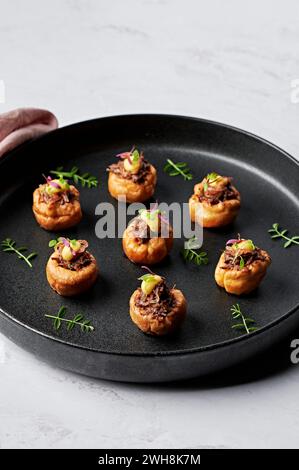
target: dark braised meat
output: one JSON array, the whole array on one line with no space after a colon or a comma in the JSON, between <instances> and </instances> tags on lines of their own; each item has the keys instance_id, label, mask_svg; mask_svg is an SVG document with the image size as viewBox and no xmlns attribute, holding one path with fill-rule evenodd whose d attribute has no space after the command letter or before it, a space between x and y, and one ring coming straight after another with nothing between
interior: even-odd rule
<instances>
[{"instance_id":1,"label":"dark braised meat","mask_svg":"<svg viewBox=\"0 0 299 470\"><path fill-rule=\"evenodd\" d=\"M169 224L159 218L159 226L157 232L151 232L149 225L141 217L137 217L131 221L128 227L128 232L131 237L136 239L136 242L140 244L146 243L153 237L165 237L169 236L170 230Z\"/></svg>"},{"instance_id":2,"label":"dark braised meat","mask_svg":"<svg viewBox=\"0 0 299 470\"><path fill-rule=\"evenodd\" d=\"M136 306L141 308L141 314L154 316L157 317L166 317L174 306L175 302L174 298L171 294L171 291L168 287L164 281L162 281L157 285L149 295L145 295L139 287L138 291L138 295L136 297Z\"/></svg>"},{"instance_id":3,"label":"dark braised meat","mask_svg":"<svg viewBox=\"0 0 299 470\"><path fill-rule=\"evenodd\" d=\"M92 258L89 252L86 251L88 244L85 240L78 240L81 244L81 248L77 253L76 257L70 261L63 260L61 253L65 244L61 243L56 247L55 253L55 257L52 258L57 261L58 266L68 269L72 271L78 271L84 267L88 266L92 262Z\"/></svg>"},{"instance_id":4,"label":"dark braised meat","mask_svg":"<svg viewBox=\"0 0 299 470\"><path fill-rule=\"evenodd\" d=\"M228 183L224 186L221 185L213 187L210 186L206 189L202 188L201 192L197 195L200 202L206 202L212 205L214 205L227 200L236 199L238 195L237 190L232 186L230 177L228 179Z\"/></svg>"},{"instance_id":5,"label":"dark braised meat","mask_svg":"<svg viewBox=\"0 0 299 470\"><path fill-rule=\"evenodd\" d=\"M58 253L56 257L52 258L57 261L57 265L66 269L68 269L72 271L78 271L87 266L92 262L92 259L90 253L86 252L82 253L78 257L71 261L67 261L62 258Z\"/></svg>"},{"instance_id":6,"label":"dark braised meat","mask_svg":"<svg viewBox=\"0 0 299 470\"><path fill-rule=\"evenodd\" d=\"M131 236L136 238L136 242L142 243L146 243L150 238L150 229L147 223L140 217L136 217L130 224L128 228L128 230Z\"/></svg>"},{"instance_id":7,"label":"dark braised meat","mask_svg":"<svg viewBox=\"0 0 299 470\"><path fill-rule=\"evenodd\" d=\"M40 186L39 197L39 202L43 202L49 205L58 203L62 205L73 201L77 197L70 191L62 191L62 192L51 195L48 194L45 190L43 186Z\"/></svg>"},{"instance_id":8,"label":"dark braised meat","mask_svg":"<svg viewBox=\"0 0 299 470\"><path fill-rule=\"evenodd\" d=\"M142 159L141 166L137 174L134 174L125 170L124 165L124 161L121 160L118 162L110 165L107 169L108 172L111 172L119 176L124 179L131 180L135 183L140 183L144 182L145 178L149 171L150 167L150 165L146 160Z\"/></svg>"},{"instance_id":9,"label":"dark braised meat","mask_svg":"<svg viewBox=\"0 0 299 470\"><path fill-rule=\"evenodd\" d=\"M223 268L231 269L232 268L237 269L241 269L244 267L247 267L254 262L260 260L264 260L266 259L261 249L257 247L253 250L249 251L239 250L232 249L231 247L227 247L224 253L225 256L224 261L225 264ZM242 267L239 265L243 258L244 266Z\"/></svg>"}]
</instances>

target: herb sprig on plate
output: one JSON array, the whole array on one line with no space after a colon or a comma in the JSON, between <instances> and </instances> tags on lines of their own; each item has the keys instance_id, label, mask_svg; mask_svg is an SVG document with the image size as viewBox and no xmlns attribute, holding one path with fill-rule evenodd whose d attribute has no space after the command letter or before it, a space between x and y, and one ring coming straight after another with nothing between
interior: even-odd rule
<instances>
[{"instance_id":1,"label":"herb sprig on plate","mask_svg":"<svg viewBox=\"0 0 299 470\"><path fill-rule=\"evenodd\" d=\"M189 181L193 179L193 176L186 162L175 162L171 159L167 159L167 163L164 167L164 172L165 172L170 176L178 176L178 175L182 176L185 180Z\"/></svg>"},{"instance_id":2,"label":"herb sprig on plate","mask_svg":"<svg viewBox=\"0 0 299 470\"><path fill-rule=\"evenodd\" d=\"M201 246L196 236L194 236L186 242L185 243L184 249L182 251L182 255L185 261L189 261L194 263L198 266L204 264L204 265L208 264L208 257L207 252L203 251L197 251L199 250Z\"/></svg>"},{"instance_id":3,"label":"herb sprig on plate","mask_svg":"<svg viewBox=\"0 0 299 470\"><path fill-rule=\"evenodd\" d=\"M89 332L94 330L94 327L91 325L89 320L86 320L82 314L77 314L71 319L65 318L66 311L66 307L62 306L59 310L57 314L58 315L45 315L45 317L50 318L54 320L53 325L55 330L58 331L61 327L61 326L64 321L67 325L67 330L70 331L76 326L80 327L82 332Z\"/></svg>"},{"instance_id":4,"label":"herb sprig on plate","mask_svg":"<svg viewBox=\"0 0 299 470\"><path fill-rule=\"evenodd\" d=\"M37 252L33 252L27 255L23 253L28 250L27 247L23 246L17 247L15 241L9 238L7 238L1 242L1 245L2 251L7 252L15 253L19 259L21 259L31 268L32 268L32 264L30 260L37 256Z\"/></svg>"},{"instance_id":5,"label":"herb sprig on plate","mask_svg":"<svg viewBox=\"0 0 299 470\"><path fill-rule=\"evenodd\" d=\"M75 166L69 171L64 171L63 167L59 167L55 170L50 171L50 173L63 178L72 179L76 184L80 183L82 187L86 187L90 188L99 186L98 185L98 181L96 177L87 173L87 172L81 175L80 176L79 168Z\"/></svg>"},{"instance_id":6,"label":"herb sprig on plate","mask_svg":"<svg viewBox=\"0 0 299 470\"><path fill-rule=\"evenodd\" d=\"M288 229L279 230L279 224L275 223L271 226L273 227L267 231L271 234L272 239L280 238L286 240L284 243L283 248L287 248L293 244L299 245L299 236L287 237Z\"/></svg>"},{"instance_id":7,"label":"herb sprig on plate","mask_svg":"<svg viewBox=\"0 0 299 470\"><path fill-rule=\"evenodd\" d=\"M236 304L231 307L231 311L233 320L237 320L238 322L232 325L231 329L238 329L242 330L247 334L257 330L258 328L252 325L256 324L255 323L255 320L249 317L247 317L243 314L239 305L240 304Z\"/></svg>"}]
</instances>

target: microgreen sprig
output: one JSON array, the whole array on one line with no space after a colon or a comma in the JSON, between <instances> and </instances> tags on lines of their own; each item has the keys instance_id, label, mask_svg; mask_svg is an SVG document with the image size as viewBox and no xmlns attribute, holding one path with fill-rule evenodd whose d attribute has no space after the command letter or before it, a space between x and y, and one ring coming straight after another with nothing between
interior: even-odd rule
<instances>
[{"instance_id":1,"label":"microgreen sprig","mask_svg":"<svg viewBox=\"0 0 299 470\"><path fill-rule=\"evenodd\" d=\"M212 183L216 182L220 177L217 173L213 172L208 174L207 175L205 179L206 181L204 183L204 191L207 191L208 189L209 184Z\"/></svg>"},{"instance_id":2,"label":"microgreen sprig","mask_svg":"<svg viewBox=\"0 0 299 470\"><path fill-rule=\"evenodd\" d=\"M231 310L233 320L241 320L237 323L233 324L231 328L234 329L238 329L243 330L248 334L252 332L257 330L258 328L254 326L253 325L256 322L252 318L244 316L240 308L239 304L236 304L232 306L230 310ZM250 323L252 326L249 326Z\"/></svg>"},{"instance_id":3,"label":"microgreen sprig","mask_svg":"<svg viewBox=\"0 0 299 470\"><path fill-rule=\"evenodd\" d=\"M188 261L193 262L198 266L204 264L204 265L208 264L208 257L207 253L203 251L199 252L197 251L201 246L198 241L195 235L193 237L186 242L185 241L185 246L183 250L182 251L182 255L185 261Z\"/></svg>"},{"instance_id":4,"label":"microgreen sprig","mask_svg":"<svg viewBox=\"0 0 299 470\"><path fill-rule=\"evenodd\" d=\"M72 179L76 184L80 183L83 187L87 186L88 188L97 187L98 185L98 181L96 177L91 175L87 172L81 175L80 176L78 167L74 166L70 171L65 171L64 172L63 167L59 167L55 170L50 171L50 173L55 175L59 177L60 178L65 178Z\"/></svg>"},{"instance_id":5,"label":"microgreen sprig","mask_svg":"<svg viewBox=\"0 0 299 470\"><path fill-rule=\"evenodd\" d=\"M30 261L31 260L38 255L36 252L33 252L28 255L23 254L27 249L27 248L23 246L19 247L16 246L16 242L13 240L9 238L7 238L1 242L2 251L7 252L13 252L17 255L19 259L21 259L26 262L29 267L32 268L32 265Z\"/></svg>"},{"instance_id":6,"label":"microgreen sprig","mask_svg":"<svg viewBox=\"0 0 299 470\"><path fill-rule=\"evenodd\" d=\"M286 241L283 246L285 248L289 247L291 244L295 244L299 245L299 236L295 236L291 238L286 235L288 231L287 229L284 229L280 231L278 223L273 223L272 228L267 231L271 234L271 239L281 238L285 240L287 240Z\"/></svg>"},{"instance_id":7,"label":"microgreen sprig","mask_svg":"<svg viewBox=\"0 0 299 470\"><path fill-rule=\"evenodd\" d=\"M167 159L167 163L164 167L164 172L165 172L170 176L176 176L181 175L184 179L188 181L192 180L193 176L186 162L174 162L170 159Z\"/></svg>"},{"instance_id":8,"label":"microgreen sprig","mask_svg":"<svg viewBox=\"0 0 299 470\"><path fill-rule=\"evenodd\" d=\"M45 315L45 317L50 318L54 320L53 325L55 330L57 331L61 328L62 322L68 323L67 324L67 330L70 331L76 326L79 326L83 332L87 332L94 331L94 327L91 325L89 320L86 320L82 314L77 314L71 319L64 318L64 317L66 313L66 307L62 306L59 310L57 314L58 315Z\"/></svg>"}]
</instances>

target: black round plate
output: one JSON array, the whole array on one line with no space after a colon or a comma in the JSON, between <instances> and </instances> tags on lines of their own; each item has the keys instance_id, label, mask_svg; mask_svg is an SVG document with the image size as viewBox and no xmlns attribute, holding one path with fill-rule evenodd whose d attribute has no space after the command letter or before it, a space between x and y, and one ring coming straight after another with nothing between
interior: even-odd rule
<instances>
[{"instance_id":1,"label":"black round plate","mask_svg":"<svg viewBox=\"0 0 299 470\"><path fill-rule=\"evenodd\" d=\"M270 347L298 324L298 271L295 259L298 254L298 247L283 248L281 240L271 240L268 230L274 222L278 222L292 234L299 234L298 163L279 148L253 135L225 125L194 118L162 115L130 115L104 118L76 124L55 131L23 146L3 158L0 163L0 240L8 237L38 253L32 269L12 254L0 251L1 272L0 329L13 341L46 360L66 369L96 377L122 381L155 382L185 379L216 371L235 364ZM222 230L204 230L204 247L209 256L209 265L200 267L184 263L179 253L184 241L177 239L170 257L156 270L183 291L188 301L188 314L184 325L178 333L172 337L156 338L144 335L131 322L128 311L128 299L139 284L137 280L142 271L123 256L120 239L98 239L95 235L95 225L99 217L95 215L95 207L99 202L108 201L116 204L108 194L106 166L114 161L117 153L130 149L134 143L158 169L158 183L155 196L159 202L187 202L194 185L207 173L213 171L232 176L242 196L242 208L234 225ZM98 259L101 275L93 290L79 298L66 299L55 294L48 285L45 275L45 266L51 251L47 244L54 235L39 228L31 214L32 191L42 180L41 173L47 174L60 165L69 168L73 165L98 176L100 184L98 189L81 189L81 200L84 216L82 223L63 235L89 240L90 250ZM260 288L252 295L239 298L227 294L216 286L214 279L215 266L227 239L239 234L254 240L257 245L267 250L272 258L272 264ZM56 332L51 321L44 314L55 314L62 305L66 306L70 315L80 312L90 319L95 328L93 333L85 333L76 328L68 332L64 325ZM232 329L231 306L238 302L244 312L255 319L259 329L249 335L243 335ZM170 177L162 171L166 158L188 162L194 176L193 181L186 182L179 177Z\"/></svg>"}]
</instances>

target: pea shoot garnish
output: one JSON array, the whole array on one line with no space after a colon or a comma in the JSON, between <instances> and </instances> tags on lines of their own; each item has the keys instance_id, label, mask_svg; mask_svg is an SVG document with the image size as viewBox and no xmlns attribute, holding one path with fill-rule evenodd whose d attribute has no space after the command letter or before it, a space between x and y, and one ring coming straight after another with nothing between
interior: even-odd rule
<instances>
[{"instance_id":1,"label":"pea shoot garnish","mask_svg":"<svg viewBox=\"0 0 299 470\"><path fill-rule=\"evenodd\" d=\"M82 332L89 332L94 331L94 327L91 325L89 320L86 320L82 314L77 314L71 319L65 318L66 311L66 307L62 306L56 315L45 315L45 317L50 318L54 320L53 325L55 330L58 331L61 327L61 326L64 321L67 325L67 330L70 331L76 326L80 327Z\"/></svg>"},{"instance_id":2,"label":"pea shoot garnish","mask_svg":"<svg viewBox=\"0 0 299 470\"><path fill-rule=\"evenodd\" d=\"M272 224L272 228L267 231L271 234L272 239L280 238L287 241L284 242L283 248L287 248L293 244L299 245L299 236L287 237L288 229L279 230L279 224L277 223Z\"/></svg>"},{"instance_id":3,"label":"pea shoot garnish","mask_svg":"<svg viewBox=\"0 0 299 470\"><path fill-rule=\"evenodd\" d=\"M29 255L25 255L24 252L28 250L25 246L23 246L17 247L15 241L9 238L7 238L1 242L2 251L7 252L15 253L19 259L21 259L31 268L32 268L32 264L30 260L37 256L37 253L35 252L30 253Z\"/></svg>"},{"instance_id":4,"label":"pea shoot garnish","mask_svg":"<svg viewBox=\"0 0 299 470\"><path fill-rule=\"evenodd\" d=\"M167 163L164 167L164 172L165 172L170 176L178 176L178 175L182 176L185 180L189 181L193 179L193 176L186 162L175 162L171 159L167 159Z\"/></svg>"},{"instance_id":5,"label":"pea shoot garnish","mask_svg":"<svg viewBox=\"0 0 299 470\"><path fill-rule=\"evenodd\" d=\"M98 181L96 177L91 175L87 172L81 175L80 176L79 168L75 166L69 171L64 171L63 167L59 167L55 170L50 171L50 173L59 177L60 178L65 178L73 180L75 184L76 184L80 183L82 187L86 187L90 188L99 186L98 185Z\"/></svg>"},{"instance_id":6,"label":"pea shoot garnish","mask_svg":"<svg viewBox=\"0 0 299 470\"><path fill-rule=\"evenodd\" d=\"M232 325L231 329L239 329L244 331L244 333L248 334L258 329L257 327L253 326L255 324L255 320L249 317L245 317L240 308L239 304L236 304L231 307L231 311L233 320L238 320L238 322Z\"/></svg>"},{"instance_id":7,"label":"pea shoot garnish","mask_svg":"<svg viewBox=\"0 0 299 470\"><path fill-rule=\"evenodd\" d=\"M186 242L185 241L185 246L183 250L182 251L182 255L185 261L189 261L194 263L198 266L204 264L204 265L208 264L208 256L206 252L204 251L199 252L198 250L199 250L201 246L199 242L196 237L197 236L193 236L193 237Z\"/></svg>"}]
</instances>

